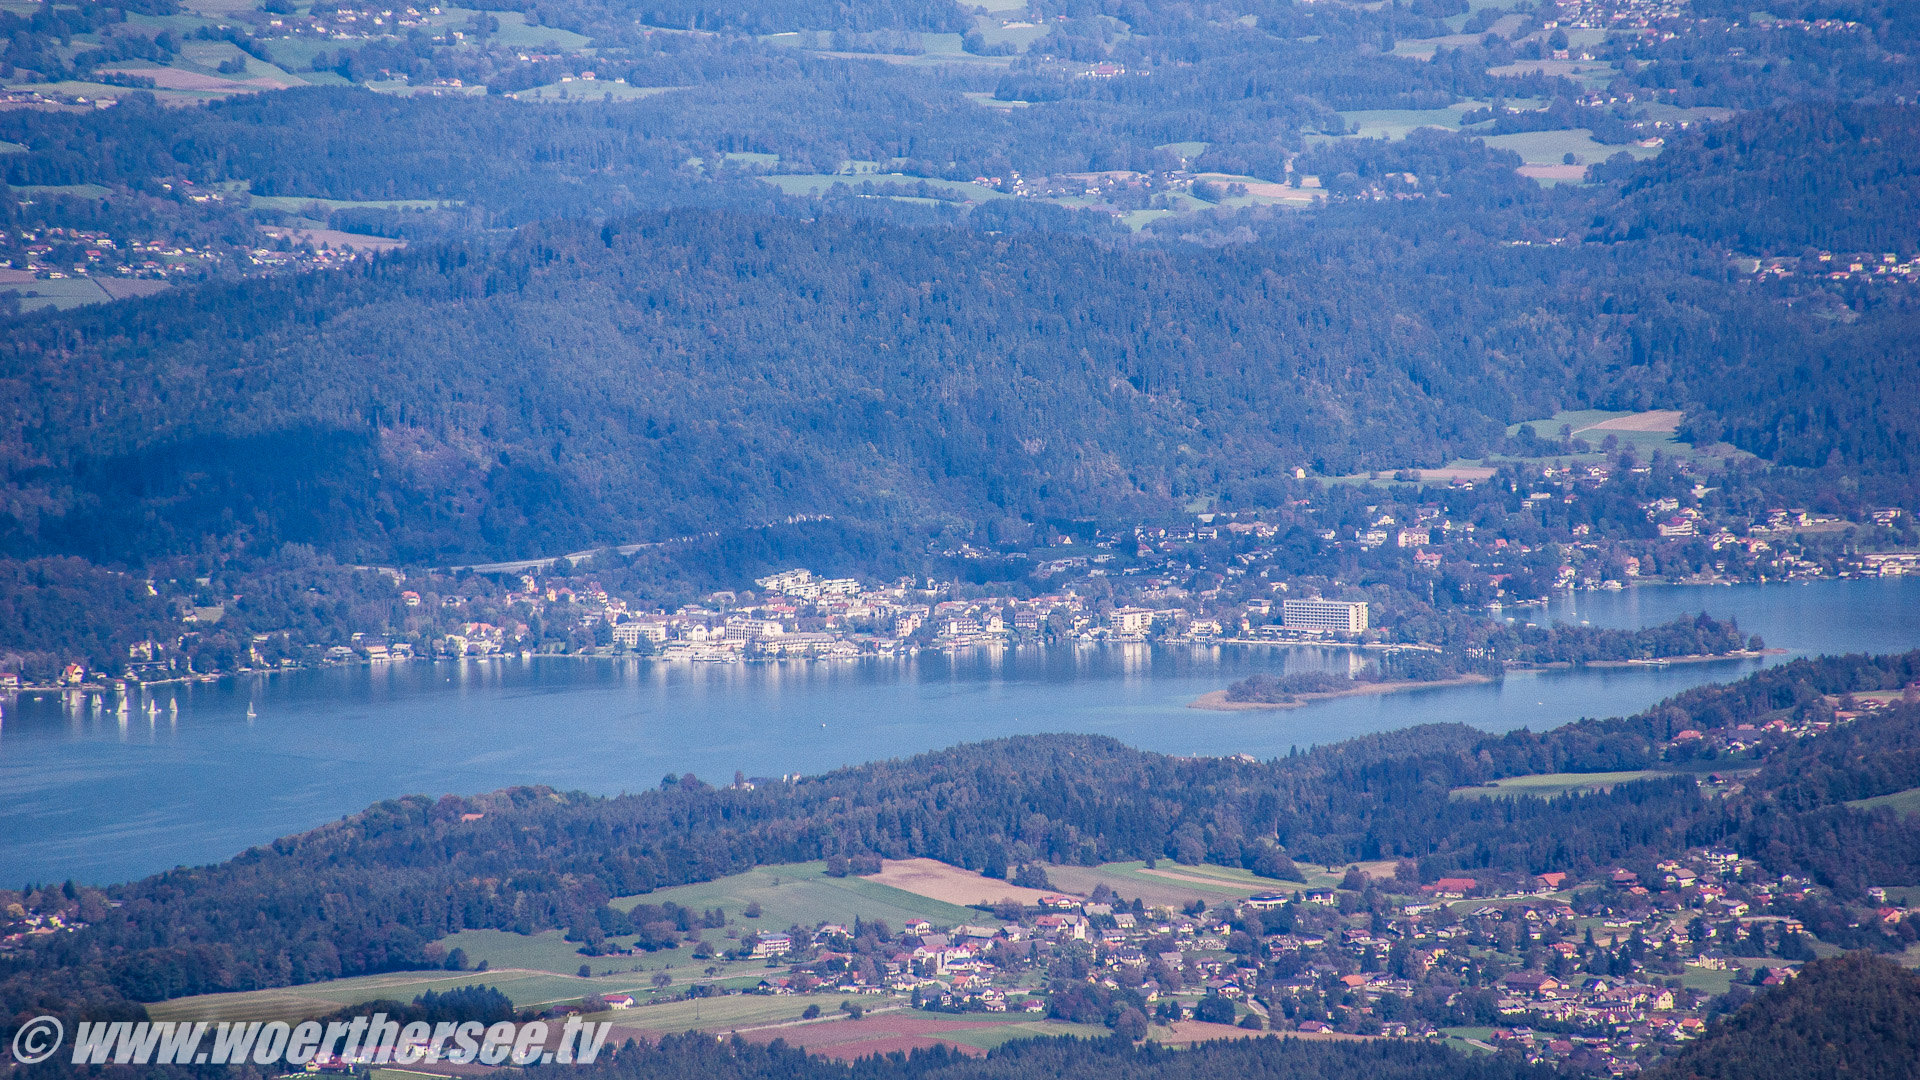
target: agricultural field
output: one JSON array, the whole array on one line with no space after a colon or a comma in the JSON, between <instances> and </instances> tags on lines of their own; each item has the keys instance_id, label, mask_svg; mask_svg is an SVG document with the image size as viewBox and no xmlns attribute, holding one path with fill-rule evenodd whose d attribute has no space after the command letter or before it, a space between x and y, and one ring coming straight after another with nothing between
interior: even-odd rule
<instances>
[{"instance_id":1,"label":"agricultural field","mask_svg":"<svg viewBox=\"0 0 1920 1080\"><path fill-rule=\"evenodd\" d=\"M1005 21L987 16L976 17L975 26L985 43L990 46L1005 44L1011 45L1020 53L1025 53L1033 43L1046 36L1049 31L1045 26L1016 18Z\"/></svg>"},{"instance_id":2,"label":"agricultural field","mask_svg":"<svg viewBox=\"0 0 1920 1080\"><path fill-rule=\"evenodd\" d=\"M437 944L449 950L458 947L465 952L469 968L485 961L493 971L524 971L565 977L574 997L587 993L629 992L638 997L678 994L696 982L726 988L748 988L758 984L768 974L769 962L762 960L695 959L688 948L664 950L648 954L586 957L556 929L531 936L496 930L465 930L441 939ZM752 920L737 920L725 931L710 931L715 947L732 947L726 935L737 936L755 928ZM584 965L591 971L591 981L581 980L577 971ZM654 987L654 980L664 974L668 981L664 986ZM630 947L628 939L612 938L611 943Z\"/></svg>"},{"instance_id":3,"label":"agricultural field","mask_svg":"<svg viewBox=\"0 0 1920 1080\"><path fill-rule=\"evenodd\" d=\"M908 67L934 67L956 63L1000 68L1009 67L1015 56L986 56L966 52L963 47L963 36L958 33L917 33L921 52L914 54L836 50L832 48L832 34L819 31L789 31L761 36L759 40L770 45L802 50L824 56L863 61L877 61ZM998 20L982 17L975 22L988 42L1005 39L1018 45L1023 28L1001 26Z\"/></svg>"},{"instance_id":4,"label":"agricultural field","mask_svg":"<svg viewBox=\"0 0 1920 1080\"><path fill-rule=\"evenodd\" d=\"M1469 110L1485 106L1485 102L1469 101L1438 109L1414 110L1350 110L1339 113L1347 122L1351 132L1358 137L1393 140L1403 139L1414 130L1430 127L1451 131L1459 131L1461 117ZM1511 107L1520 108L1525 107L1516 101Z\"/></svg>"},{"instance_id":5,"label":"agricultural field","mask_svg":"<svg viewBox=\"0 0 1920 1080\"><path fill-rule=\"evenodd\" d=\"M1527 796L1548 798L1577 792L1582 793L1606 791L1617 785L1668 774L1650 770L1598 773L1559 773L1512 777L1479 786L1456 788L1450 793L1455 799Z\"/></svg>"},{"instance_id":6,"label":"agricultural field","mask_svg":"<svg viewBox=\"0 0 1920 1080\"><path fill-rule=\"evenodd\" d=\"M93 279L86 277L71 277L60 279L35 279L18 282L0 280L0 292L12 292L18 294L21 311L50 309L66 310L88 304L108 302L116 298Z\"/></svg>"},{"instance_id":7,"label":"agricultural field","mask_svg":"<svg viewBox=\"0 0 1920 1080\"><path fill-rule=\"evenodd\" d=\"M1751 976L1747 968L1736 965L1726 970L1709 969L1688 965L1682 977L1682 985L1689 989L1702 990L1712 994L1724 994L1737 978L1743 982Z\"/></svg>"},{"instance_id":8,"label":"agricultural field","mask_svg":"<svg viewBox=\"0 0 1920 1080\"><path fill-rule=\"evenodd\" d=\"M1492 1036L1492 1027L1461 1026L1440 1028L1448 1047L1466 1053L1492 1053L1496 1052L1486 1040Z\"/></svg>"},{"instance_id":9,"label":"agricultural field","mask_svg":"<svg viewBox=\"0 0 1920 1080\"><path fill-rule=\"evenodd\" d=\"M1604 89L1618 74L1618 69L1610 62L1570 60L1522 60L1506 65L1488 69L1488 74L1496 77L1535 74L1568 78L1587 89Z\"/></svg>"},{"instance_id":10,"label":"agricultural field","mask_svg":"<svg viewBox=\"0 0 1920 1080\"><path fill-rule=\"evenodd\" d=\"M657 962L650 957L622 956L588 957L580 954L578 944L565 941L562 930L550 930L531 935L488 929L467 929L441 939L438 944L449 950L459 948L465 952L470 967L484 961L493 969L522 969L574 976L582 965L588 965L596 976L639 971L642 967L663 968L677 956L685 958L687 954L677 950L660 953Z\"/></svg>"},{"instance_id":11,"label":"agricultural field","mask_svg":"<svg viewBox=\"0 0 1920 1080\"><path fill-rule=\"evenodd\" d=\"M509 95L518 100L550 103L577 103L613 101L634 101L683 88L677 87L639 87L630 85L624 81L569 79L520 91ZM476 92L485 94L485 87L478 87Z\"/></svg>"},{"instance_id":12,"label":"agricultural field","mask_svg":"<svg viewBox=\"0 0 1920 1080\"><path fill-rule=\"evenodd\" d=\"M1912 788L1898 792L1862 799L1849 801L1846 805L1858 809L1866 809L1887 808L1901 814L1913 814L1920 813L1920 788Z\"/></svg>"},{"instance_id":13,"label":"agricultural field","mask_svg":"<svg viewBox=\"0 0 1920 1080\"><path fill-rule=\"evenodd\" d=\"M1668 456L1692 456L1693 447L1678 440L1675 434L1684 414L1677 410L1653 410L1635 413L1600 410L1567 410L1543 419L1527 421L1541 439L1556 440L1563 427L1569 429L1573 438L1584 440L1597 450L1608 436L1614 437L1620 445L1631 447L1641 459L1649 458L1656 449ZM1516 435L1523 424L1515 424L1506 429L1509 436Z\"/></svg>"},{"instance_id":14,"label":"agricultural field","mask_svg":"<svg viewBox=\"0 0 1920 1080\"><path fill-rule=\"evenodd\" d=\"M1558 440L1562 426L1568 428L1573 437L1587 442L1591 448L1587 454L1551 454L1553 461L1600 463L1607 458L1600 445L1611 434L1620 446L1632 448L1639 459L1648 460L1656 449L1668 457L1696 460L1746 456L1725 443L1698 447L1679 441L1675 433L1683 415L1677 410L1653 410L1638 412L1595 410L1566 410L1545 418L1522 421L1508 426L1507 435L1516 436L1523 425L1531 425L1539 439ZM1477 481L1491 477L1499 463L1520 458L1492 457L1483 460L1459 459L1441 468L1409 468L1426 482L1454 480ZM1378 470L1368 473L1322 478L1339 483L1394 483L1394 470Z\"/></svg>"},{"instance_id":15,"label":"agricultural field","mask_svg":"<svg viewBox=\"0 0 1920 1080\"><path fill-rule=\"evenodd\" d=\"M992 904L1011 897L1026 906L1036 906L1049 892L1018 886L927 858L885 861L881 873L866 876L865 881L877 883L944 903L965 907Z\"/></svg>"},{"instance_id":16,"label":"agricultural field","mask_svg":"<svg viewBox=\"0 0 1920 1080\"><path fill-rule=\"evenodd\" d=\"M1105 1026L1073 1024L1019 1015L968 1014L963 1016L934 1015L903 1009L890 1009L855 1020L841 1019L763 1028L745 1034L747 1038L763 1042L777 1038L823 1056L846 1060L945 1044L973 1057L1013 1040L1025 1038L1071 1036L1094 1038L1110 1035ZM869 1006L878 999L868 999Z\"/></svg>"},{"instance_id":17,"label":"agricultural field","mask_svg":"<svg viewBox=\"0 0 1920 1080\"><path fill-rule=\"evenodd\" d=\"M310 243L316 246L324 246L334 250L355 250L373 252L385 252L405 246L405 242L391 238L303 225L299 227L259 226L263 233L276 239L285 239L296 244Z\"/></svg>"},{"instance_id":18,"label":"agricultural field","mask_svg":"<svg viewBox=\"0 0 1920 1080\"><path fill-rule=\"evenodd\" d=\"M375 1068L368 1071L369 1080L446 1080L443 1076L436 1074L423 1073L410 1070L394 1068Z\"/></svg>"},{"instance_id":19,"label":"agricultural field","mask_svg":"<svg viewBox=\"0 0 1920 1080\"><path fill-rule=\"evenodd\" d=\"M930 189L958 193L969 201L978 202L988 199L1012 197L987 187L967 182L926 179L895 174L873 173L855 177L833 174L775 174L759 176L760 181L773 185L789 195L806 195L823 194L837 184L847 184L854 187L869 179L878 185L890 182L906 187L916 188L923 182Z\"/></svg>"},{"instance_id":20,"label":"agricultural field","mask_svg":"<svg viewBox=\"0 0 1920 1080\"><path fill-rule=\"evenodd\" d=\"M249 205L254 208L299 212L317 206L328 212L344 209L365 208L399 210L417 209L421 210L460 205L459 201L443 202L432 200L342 200L303 196L268 196L252 195Z\"/></svg>"},{"instance_id":21,"label":"agricultural field","mask_svg":"<svg viewBox=\"0 0 1920 1080\"><path fill-rule=\"evenodd\" d=\"M486 12L499 21L499 29L489 36L490 40L504 46L519 48L536 48L542 51L561 51L570 52L582 50L590 44L589 38L571 31L529 22L526 13L503 10ZM453 26L462 25L475 13L474 9L446 8L438 24Z\"/></svg>"},{"instance_id":22,"label":"agricultural field","mask_svg":"<svg viewBox=\"0 0 1920 1080\"><path fill-rule=\"evenodd\" d=\"M1105 884L1127 901L1138 897L1145 905L1178 908L1198 900L1211 905L1248 895L1272 884L1252 886L1215 878L1205 874L1188 872L1199 868L1165 864L1166 869L1149 871L1141 861L1104 864L1096 867L1059 866L1047 868L1050 880L1060 889L1081 895L1090 895L1098 885Z\"/></svg>"},{"instance_id":23,"label":"agricultural field","mask_svg":"<svg viewBox=\"0 0 1920 1080\"><path fill-rule=\"evenodd\" d=\"M885 1008L901 1004L888 998L846 994L754 995L683 999L593 1015L595 1021L612 1021L616 1027L608 1042L623 1042L630 1037L648 1037L694 1030L726 1032L793 1024L797 1027L778 1026L766 1036L786 1038L790 1044L798 1041L792 1033L815 1025L800 1024L804 1010L815 1005L827 1016L839 1015L841 1003L859 1003L865 1008Z\"/></svg>"},{"instance_id":24,"label":"agricultural field","mask_svg":"<svg viewBox=\"0 0 1920 1080\"><path fill-rule=\"evenodd\" d=\"M997 923L984 913L856 876L833 878L826 875L824 862L770 865L712 881L661 889L647 895L615 899L611 904L626 911L639 903L661 904L668 901L701 911L716 907L725 909L731 923L736 920L743 929L782 930L793 925L814 926L822 922L850 923L856 918L884 921L896 929L913 918L923 918L942 926ZM743 910L756 901L764 913L757 919L744 919Z\"/></svg>"},{"instance_id":25,"label":"agricultural field","mask_svg":"<svg viewBox=\"0 0 1920 1080\"><path fill-rule=\"evenodd\" d=\"M1623 151L1636 158L1644 159L1659 154L1658 148L1641 147L1635 144L1617 145L1603 144L1594 140L1589 129L1578 128L1566 130L1527 132L1508 135L1488 135L1483 138L1488 147L1510 150L1518 154L1526 165L1561 165L1569 152L1576 156L1576 164L1587 165L1603 161Z\"/></svg>"},{"instance_id":26,"label":"agricultural field","mask_svg":"<svg viewBox=\"0 0 1920 1080\"><path fill-rule=\"evenodd\" d=\"M582 980L541 971L502 970L482 972L407 972L358 977L292 987L178 998L150 1006L149 1011L154 1020L293 1020L323 1015L345 1006L380 999L408 1001L429 990L443 991L464 986L483 985L496 987L519 1007L534 1007L575 1000L588 993L608 993L632 989L621 983Z\"/></svg>"}]
</instances>

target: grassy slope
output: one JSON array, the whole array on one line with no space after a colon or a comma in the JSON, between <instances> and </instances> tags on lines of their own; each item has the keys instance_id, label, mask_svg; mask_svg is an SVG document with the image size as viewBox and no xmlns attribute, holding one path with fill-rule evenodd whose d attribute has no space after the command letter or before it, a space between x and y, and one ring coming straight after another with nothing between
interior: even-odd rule
<instances>
[{"instance_id":1,"label":"grassy slope","mask_svg":"<svg viewBox=\"0 0 1920 1080\"><path fill-rule=\"evenodd\" d=\"M940 926L994 923L985 913L931 899L856 877L828 878L823 862L769 865L713 881L657 890L644 896L619 898L612 905L625 910L639 903L661 904L668 901L701 911L719 906L745 930L782 930L793 925L811 927L825 921L851 924L854 918L883 921L896 929L911 918L924 918ZM744 919L741 912L752 902L759 902L764 913L757 919Z\"/></svg>"},{"instance_id":2,"label":"grassy slope","mask_svg":"<svg viewBox=\"0 0 1920 1080\"><path fill-rule=\"evenodd\" d=\"M1663 774L1652 770L1594 773L1566 773L1544 774L1506 778L1485 786L1456 788L1451 794L1455 798L1511 797L1525 795L1549 797L1575 792L1605 790L1617 784L1632 782Z\"/></svg>"}]
</instances>

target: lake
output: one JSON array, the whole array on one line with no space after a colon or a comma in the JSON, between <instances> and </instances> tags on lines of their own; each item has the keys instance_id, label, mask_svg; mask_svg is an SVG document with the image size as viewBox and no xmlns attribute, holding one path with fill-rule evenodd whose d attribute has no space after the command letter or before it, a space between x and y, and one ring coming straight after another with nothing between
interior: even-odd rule
<instances>
[{"instance_id":1,"label":"lake","mask_svg":"<svg viewBox=\"0 0 1920 1080\"><path fill-rule=\"evenodd\" d=\"M158 716L72 710L51 697L9 703L0 733L0 882L125 880L177 865L211 862L401 794L473 793L521 783L612 794L656 786L666 772L692 772L709 781L803 773L1016 733L1072 731L1107 734L1142 748L1178 754L1278 756L1300 747L1428 722L1462 722L1493 732L1631 713L1692 685L1731 679L1784 657L1643 669L1560 670L1514 674L1501 683L1329 700L1296 710L1226 713L1187 709L1186 702L1253 672L1342 666L1345 650L1115 645L1007 650L880 661L719 665L555 658L401 664L294 672L157 690ZM1723 587L1666 587L1564 595L1549 607L1507 612L1517 618L1633 628L1704 610L1795 654L1920 648L1920 579Z\"/></svg>"}]
</instances>

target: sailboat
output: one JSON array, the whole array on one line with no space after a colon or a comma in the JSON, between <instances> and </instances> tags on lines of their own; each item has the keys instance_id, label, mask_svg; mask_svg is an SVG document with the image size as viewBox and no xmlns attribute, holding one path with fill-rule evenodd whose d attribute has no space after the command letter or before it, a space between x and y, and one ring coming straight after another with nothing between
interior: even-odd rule
<instances>
[{"instance_id":1,"label":"sailboat","mask_svg":"<svg viewBox=\"0 0 1920 1080\"><path fill-rule=\"evenodd\" d=\"M251 721L256 718L257 714L253 703L250 701L246 715L247 719Z\"/></svg>"},{"instance_id":2,"label":"sailboat","mask_svg":"<svg viewBox=\"0 0 1920 1080\"><path fill-rule=\"evenodd\" d=\"M170 698L169 711L172 714L177 714L179 710L177 698Z\"/></svg>"}]
</instances>

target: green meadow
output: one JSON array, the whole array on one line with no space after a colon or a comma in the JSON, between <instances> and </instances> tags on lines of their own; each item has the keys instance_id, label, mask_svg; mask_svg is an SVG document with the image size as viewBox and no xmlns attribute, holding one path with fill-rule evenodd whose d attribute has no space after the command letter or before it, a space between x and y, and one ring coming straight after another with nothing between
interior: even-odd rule
<instances>
[{"instance_id":1,"label":"green meadow","mask_svg":"<svg viewBox=\"0 0 1920 1080\"><path fill-rule=\"evenodd\" d=\"M1603 144L1594 140L1589 129L1580 128L1567 130L1530 132L1507 135L1487 135L1483 140L1490 147L1509 150L1519 154L1525 164L1559 165L1563 163L1566 154L1574 153L1577 163L1590 165L1601 162L1623 151L1639 160L1658 155L1658 148L1645 148L1633 144L1621 145Z\"/></svg>"},{"instance_id":2,"label":"green meadow","mask_svg":"<svg viewBox=\"0 0 1920 1080\"><path fill-rule=\"evenodd\" d=\"M1507 778L1482 786L1456 788L1450 794L1455 798L1475 798L1533 796L1547 798L1578 792L1594 792L1610 790L1613 786L1668 774L1650 770L1598 773L1565 773L1543 774Z\"/></svg>"},{"instance_id":3,"label":"green meadow","mask_svg":"<svg viewBox=\"0 0 1920 1080\"><path fill-rule=\"evenodd\" d=\"M1846 805L1858 809L1867 810L1885 807L1901 814L1920 813L1920 788L1912 788L1901 791L1873 797L1848 801Z\"/></svg>"},{"instance_id":4,"label":"green meadow","mask_svg":"<svg viewBox=\"0 0 1920 1080\"><path fill-rule=\"evenodd\" d=\"M845 184L857 189L862 182L870 179L877 185L883 185L890 182L908 188L916 187L924 180L929 188L958 193L972 201L1010 197L985 186L964 182L885 174L867 174L859 176L850 176L827 174L769 174L758 178L777 187L786 194L804 196L814 194L824 194L836 184Z\"/></svg>"},{"instance_id":5,"label":"green meadow","mask_svg":"<svg viewBox=\"0 0 1920 1080\"><path fill-rule=\"evenodd\" d=\"M250 201L251 207L258 208L298 212L317 205L328 211L359 208L394 209L433 209L460 203L434 200L407 199L385 200L344 200L302 196L267 196L253 195Z\"/></svg>"},{"instance_id":6,"label":"green meadow","mask_svg":"<svg viewBox=\"0 0 1920 1080\"><path fill-rule=\"evenodd\" d=\"M771 865L713 881L661 889L647 895L615 899L612 906L627 910L640 903L660 904L668 901L700 911L720 907L744 930L782 930L794 925L811 927L825 921L850 925L855 918L884 921L895 930L911 919L924 918L941 926L993 923L991 917L980 911L938 901L853 876L837 878L827 876L824 862ZM757 920L744 918L745 908L757 901L763 912Z\"/></svg>"}]
</instances>

